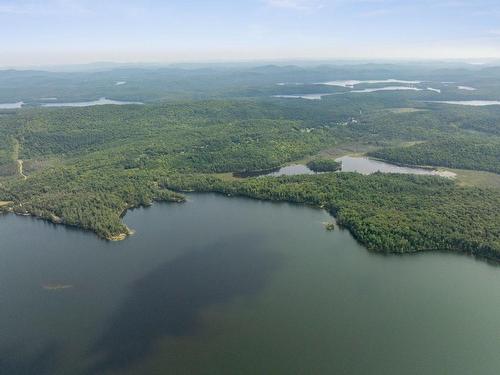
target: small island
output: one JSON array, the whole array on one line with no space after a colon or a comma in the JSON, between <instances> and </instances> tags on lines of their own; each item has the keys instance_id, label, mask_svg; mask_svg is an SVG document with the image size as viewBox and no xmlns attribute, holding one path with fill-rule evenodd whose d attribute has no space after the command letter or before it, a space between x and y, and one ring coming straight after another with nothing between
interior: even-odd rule
<instances>
[{"instance_id":1,"label":"small island","mask_svg":"<svg viewBox=\"0 0 500 375\"><path fill-rule=\"evenodd\" d=\"M342 162L338 162L332 159L320 158L322 159L315 159L307 163L307 167L313 171L316 172L333 172L341 170L342 166Z\"/></svg>"},{"instance_id":2,"label":"small island","mask_svg":"<svg viewBox=\"0 0 500 375\"><path fill-rule=\"evenodd\" d=\"M333 222L323 222L324 226L327 231L331 231L335 230L335 223Z\"/></svg>"}]
</instances>

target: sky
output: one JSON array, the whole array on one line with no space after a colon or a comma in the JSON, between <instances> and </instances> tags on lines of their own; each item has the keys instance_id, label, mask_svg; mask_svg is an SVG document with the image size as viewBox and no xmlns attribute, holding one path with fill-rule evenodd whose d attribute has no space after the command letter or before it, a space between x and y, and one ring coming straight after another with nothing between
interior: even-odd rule
<instances>
[{"instance_id":1,"label":"sky","mask_svg":"<svg viewBox=\"0 0 500 375\"><path fill-rule=\"evenodd\" d=\"M100 61L127 62L232 61L306 59L469 59L500 58L500 0L204 0L136 0L0 0L0 66L18 66L85 63Z\"/></svg>"}]
</instances>

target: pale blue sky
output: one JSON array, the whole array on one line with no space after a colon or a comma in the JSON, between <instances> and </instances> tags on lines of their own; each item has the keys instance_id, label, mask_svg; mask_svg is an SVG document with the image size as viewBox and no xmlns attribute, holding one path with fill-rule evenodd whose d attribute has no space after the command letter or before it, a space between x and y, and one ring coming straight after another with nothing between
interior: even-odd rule
<instances>
[{"instance_id":1,"label":"pale blue sky","mask_svg":"<svg viewBox=\"0 0 500 375\"><path fill-rule=\"evenodd\" d=\"M159 62L207 60L301 59L406 58L467 58L500 57L500 0L284 0L165 0L132 1L128 0L0 0L0 66L18 65L73 63L97 61Z\"/></svg>"}]
</instances>

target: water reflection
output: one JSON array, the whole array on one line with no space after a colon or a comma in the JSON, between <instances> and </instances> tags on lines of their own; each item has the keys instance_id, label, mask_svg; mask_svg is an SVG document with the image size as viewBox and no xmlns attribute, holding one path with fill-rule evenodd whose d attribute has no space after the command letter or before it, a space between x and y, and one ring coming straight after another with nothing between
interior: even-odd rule
<instances>
[{"instance_id":1,"label":"water reflection","mask_svg":"<svg viewBox=\"0 0 500 375\"><path fill-rule=\"evenodd\" d=\"M25 353L29 350L22 345L1 349L2 356L0 358L0 374L11 375L30 375L34 374L39 375L50 375L55 372L60 346L54 342L50 342L36 351L30 354Z\"/></svg>"},{"instance_id":2,"label":"water reflection","mask_svg":"<svg viewBox=\"0 0 500 375\"><path fill-rule=\"evenodd\" d=\"M436 174L436 171L429 169L409 167L404 167L364 157L344 156L335 160L341 162L342 162L342 172L357 172L363 174L371 174L376 172L391 173L418 174L432 175Z\"/></svg>"},{"instance_id":3,"label":"water reflection","mask_svg":"<svg viewBox=\"0 0 500 375\"><path fill-rule=\"evenodd\" d=\"M194 249L175 259L161 265L153 271L133 284L128 296L111 318L108 327L92 348L92 354L99 354L101 358L90 373L95 373L126 368L150 353L158 339L165 336L183 336L195 334L200 328L200 313L202 309L215 304L228 303L236 297L253 295L259 292L266 284L271 274L282 262L282 256L259 246L259 242L248 238L237 238L224 243L214 243L201 249ZM239 248L238 243L245 243L244 247Z\"/></svg>"},{"instance_id":4,"label":"water reflection","mask_svg":"<svg viewBox=\"0 0 500 375\"><path fill-rule=\"evenodd\" d=\"M422 168L412 167L404 167L377 160L364 157L344 156L335 160L342 163L341 172L355 172L363 174L370 174L378 172L389 173L419 174L428 175L436 175L453 178L456 174L449 172L445 172ZM304 175L317 174L305 165L299 164L295 164L265 171L261 171L241 173L234 173L234 177L243 178L265 176L277 177L282 176Z\"/></svg>"}]
</instances>

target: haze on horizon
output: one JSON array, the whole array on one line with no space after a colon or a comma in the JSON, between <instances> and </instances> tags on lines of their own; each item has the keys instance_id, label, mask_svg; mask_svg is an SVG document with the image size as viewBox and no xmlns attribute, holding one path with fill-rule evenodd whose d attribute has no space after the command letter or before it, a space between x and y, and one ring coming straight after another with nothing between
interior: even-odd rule
<instances>
[{"instance_id":1,"label":"haze on horizon","mask_svg":"<svg viewBox=\"0 0 500 375\"><path fill-rule=\"evenodd\" d=\"M166 2L158 0L133 1L61 0L0 0L0 67L88 63L96 61L137 62L221 61L305 59L469 59L500 58L500 2L493 0L464 1L460 0L416 0L411 2L400 0L241 0L237 1L225 0L202 1L196 0L174 0Z\"/></svg>"}]
</instances>

